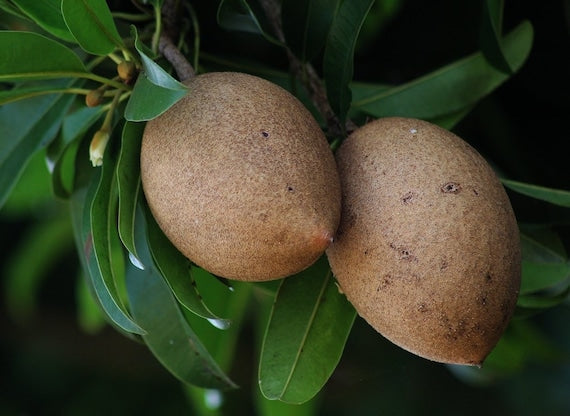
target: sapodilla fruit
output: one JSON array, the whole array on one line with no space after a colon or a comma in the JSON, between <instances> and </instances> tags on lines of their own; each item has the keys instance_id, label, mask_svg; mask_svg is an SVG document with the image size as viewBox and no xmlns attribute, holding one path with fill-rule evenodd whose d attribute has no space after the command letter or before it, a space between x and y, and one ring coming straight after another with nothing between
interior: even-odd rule
<instances>
[{"instance_id":1,"label":"sapodilla fruit","mask_svg":"<svg viewBox=\"0 0 570 416\"><path fill-rule=\"evenodd\" d=\"M360 315L381 334L399 346L422 357L439 362L472 365L480 365L499 340L514 310L520 285L521 262L518 227L508 198L501 184L488 164L472 147L455 135L439 127L424 121L402 118L383 118L367 124L353 132L338 149L337 160L343 195L341 222L335 241L327 251L329 262L342 290Z\"/></svg>"},{"instance_id":2,"label":"sapodilla fruit","mask_svg":"<svg viewBox=\"0 0 570 416\"><path fill-rule=\"evenodd\" d=\"M269 81L243 73L222 72L199 75L186 82L190 92L165 113L147 123L144 131L141 153L141 173L144 192L153 216L167 237L190 260L214 274L225 278L252 281L271 280L294 274L308 267L320 257L332 240L340 219L340 185L333 154L319 126L310 113L293 95Z\"/></svg>"}]
</instances>

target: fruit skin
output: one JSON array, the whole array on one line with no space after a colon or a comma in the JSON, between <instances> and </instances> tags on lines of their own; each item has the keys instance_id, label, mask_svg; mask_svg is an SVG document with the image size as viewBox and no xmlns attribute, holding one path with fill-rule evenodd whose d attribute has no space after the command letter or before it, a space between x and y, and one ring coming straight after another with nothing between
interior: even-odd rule
<instances>
[{"instance_id":1,"label":"fruit skin","mask_svg":"<svg viewBox=\"0 0 570 416\"><path fill-rule=\"evenodd\" d=\"M372 122L356 130L337 150L337 161L343 193L343 204L340 227L334 242L327 251L329 262L341 288L361 316L379 332L394 343L411 352L434 361L459 364L480 365L498 341L514 310L520 286L521 263L518 227L508 198L501 184L488 164L474 149L454 134L424 121L401 118L384 118Z\"/></svg>"},{"instance_id":2,"label":"fruit skin","mask_svg":"<svg viewBox=\"0 0 570 416\"><path fill-rule=\"evenodd\" d=\"M221 72L200 75L186 81L190 93L160 117L146 123L141 152L141 173L144 192L154 217L168 238L189 259L214 274L231 279L254 281L272 280L296 273L308 267L321 256L332 240L340 219L340 184L333 154L319 126L307 109L292 95L280 87L264 79L241 73Z\"/></svg>"}]
</instances>

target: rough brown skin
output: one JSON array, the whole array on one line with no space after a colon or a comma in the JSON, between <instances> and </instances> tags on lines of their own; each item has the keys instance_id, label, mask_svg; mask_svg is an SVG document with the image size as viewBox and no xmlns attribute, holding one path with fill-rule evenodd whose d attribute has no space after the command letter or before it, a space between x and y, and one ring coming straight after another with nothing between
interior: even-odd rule
<instances>
[{"instance_id":1,"label":"rough brown skin","mask_svg":"<svg viewBox=\"0 0 570 416\"><path fill-rule=\"evenodd\" d=\"M152 212L162 230L178 249L192 261L214 274L231 279L254 281L272 280L294 274L308 267L322 255L332 240L340 219L340 184L333 155L319 126L305 107L287 91L263 79L245 74L227 72L202 74L186 82L190 90L189 94L163 115L147 123L143 138L141 154L141 173L144 192Z\"/></svg>"},{"instance_id":2,"label":"rough brown skin","mask_svg":"<svg viewBox=\"0 0 570 416\"><path fill-rule=\"evenodd\" d=\"M513 312L520 287L520 252L518 227L508 198L501 184L488 164L473 148L452 133L424 121L400 118L384 118L370 123L357 130L342 144L337 153L337 161L343 192L343 205L340 225L336 239L327 251L330 264L341 288L361 316L385 337L406 350L433 361L459 364L480 365L498 341Z\"/></svg>"}]
</instances>

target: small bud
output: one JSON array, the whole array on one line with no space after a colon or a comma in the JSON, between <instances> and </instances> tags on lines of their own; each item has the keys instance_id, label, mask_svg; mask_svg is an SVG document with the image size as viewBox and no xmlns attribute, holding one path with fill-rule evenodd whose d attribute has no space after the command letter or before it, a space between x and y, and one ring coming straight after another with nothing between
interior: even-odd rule
<instances>
[{"instance_id":1,"label":"small bud","mask_svg":"<svg viewBox=\"0 0 570 416\"><path fill-rule=\"evenodd\" d=\"M103 100L103 91L96 89L97 90L92 90L87 94L85 98L85 102L88 107L95 107L101 104Z\"/></svg>"},{"instance_id":2,"label":"small bud","mask_svg":"<svg viewBox=\"0 0 570 416\"><path fill-rule=\"evenodd\" d=\"M89 151L90 153L90 160L95 168L103 164L103 157L106 146L108 141L110 137L110 131L101 129L103 130L99 130L95 133L91 142Z\"/></svg>"},{"instance_id":3,"label":"small bud","mask_svg":"<svg viewBox=\"0 0 570 416\"><path fill-rule=\"evenodd\" d=\"M124 82L128 84L132 81L136 74L136 67L133 61L121 61L117 66L117 72L120 78Z\"/></svg>"}]
</instances>

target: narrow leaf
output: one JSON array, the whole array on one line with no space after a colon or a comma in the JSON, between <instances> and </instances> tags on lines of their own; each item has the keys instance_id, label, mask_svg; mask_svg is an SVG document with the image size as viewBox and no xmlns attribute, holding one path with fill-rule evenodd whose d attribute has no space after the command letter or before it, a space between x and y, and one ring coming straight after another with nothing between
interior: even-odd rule
<instances>
[{"instance_id":1,"label":"narrow leaf","mask_svg":"<svg viewBox=\"0 0 570 416\"><path fill-rule=\"evenodd\" d=\"M119 209L118 228L120 237L123 244L131 254L138 258L135 242L135 217L141 189L140 174L140 149L144 125L143 123L138 123L126 122L123 129L121 148L117 168L118 195L119 201Z\"/></svg>"},{"instance_id":2,"label":"narrow leaf","mask_svg":"<svg viewBox=\"0 0 570 416\"><path fill-rule=\"evenodd\" d=\"M260 19L256 14L247 0L221 0L217 12L217 22L224 29L232 31L238 31L262 35L268 41L277 45L282 45L282 43L270 34L263 26Z\"/></svg>"},{"instance_id":3,"label":"narrow leaf","mask_svg":"<svg viewBox=\"0 0 570 416\"><path fill-rule=\"evenodd\" d=\"M154 267L145 235L144 216L140 210L137 215L136 236L136 245L145 268L142 270L129 264L127 270L127 288L132 312L137 321L141 323L149 332L142 338L151 351L160 362L166 368L176 377L183 382L201 387L223 389L232 388L236 386L219 367L207 350L188 324L175 298L159 272Z\"/></svg>"},{"instance_id":4,"label":"narrow leaf","mask_svg":"<svg viewBox=\"0 0 570 416\"><path fill-rule=\"evenodd\" d=\"M487 60L498 69L508 74L513 72L502 45L502 25L504 5L504 0L483 0L483 13L480 31L480 47Z\"/></svg>"},{"instance_id":5,"label":"narrow leaf","mask_svg":"<svg viewBox=\"0 0 570 416\"><path fill-rule=\"evenodd\" d=\"M82 246L91 281L96 294L103 309L109 318L117 325L125 331L138 334L146 333L129 315L119 295L116 285L111 253L111 233L116 227L114 219L112 191L115 165L111 151L107 151L100 174L94 175L94 180L86 199L86 213L83 226L82 241Z\"/></svg>"},{"instance_id":6,"label":"narrow leaf","mask_svg":"<svg viewBox=\"0 0 570 416\"><path fill-rule=\"evenodd\" d=\"M12 0L20 9L38 25L49 33L67 42L75 42L75 39L66 25L62 15L61 6L62 0L44 0L40 1L36 0Z\"/></svg>"},{"instance_id":7,"label":"narrow leaf","mask_svg":"<svg viewBox=\"0 0 570 416\"><path fill-rule=\"evenodd\" d=\"M61 8L65 22L67 26L79 44L86 52L97 55L106 55L112 52L116 48L124 48L122 40L118 32L107 4L105 0L62 0Z\"/></svg>"},{"instance_id":8,"label":"narrow leaf","mask_svg":"<svg viewBox=\"0 0 570 416\"><path fill-rule=\"evenodd\" d=\"M317 56L321 51L325 44L327 36L340 0L284 0L282 3L282 17L283 29L287 45L288 45L296 56L303 62L308 62Z\"/></svg>"},{"instance_id":9,"label":"narrow leaf","mask_svg":"<svg viewBox=\"0 0 570 416\"><path fill-rule=\"evenodd\" d=\"M44 36L31 32L7 31L0 31L0 81L20 81L28 79L63 77L69 77L75 74L86 74L86 69L77 55L65 46Z\"/></svg>"},{"instance_id":10,"label":"narrow leaf","mask_svg":"<svg viewBox=\"0 0 570 416\"><path fill-rule=\"evenodd\" d=\"M231 324L228 320L221 319L217 316L207 307L198 291L197 285L192 276L190 261L179 252L166 237L156 223L149 212L147 218L147 223L149 244L153 258L158 269L173 293L182 306L199 316L208 319L213 320L217 326L223 329L227 329Z\"/></svg>"},{"instance_id":11,"label":"narrow leaf","mask_svg":"<svg viewBox=\"0 0 570 416\"><path fill-rule=\"evenodd\" d=\"M317 263L305 271L284 280L277 294L263 343L259 372L259 383L263 395L269 399L277 399L290 403L302 403L312 398L324 385L334 370L339 361L355 317L355 311L345 297L339 293L326 259L324 255Z\"/></svg>"},{"instance_id":12,"label":"narrow leaf","mask_svg":"<svg viewBox=\"0 0 570 416\"><path fill-rule=\"evenodd\" d=\"M488 63L483 54L479 52L405 84L387 90L381 90L377 93L353 102L354 109L375 117L397 116L412 117L430 120L449 114L460 112L473 105L508 79L508 75L498 70ZM518 70L525 61L530 52L533 34L532 26L527 22L523 22L505 37L504 42L505 51L514 69Z\"/></svg>"},{"instance_id":13,"label":"narrow leaf","mask_svg":"<svg viewBox=\"0 0 570 416\"><path fill-rule=\"evenodd\" d=\"M506 187L516 192L530 197L548 202L555 205L566 207L570 207L570 191L550 188L540 186L516 181L502 178L501 181Z\"/></svg>"},{"instance_id":14,"label":"narrow leaf","mask_svg":"<svg viewBox=\"0 0 570 416\"><path fill-rule=\"evenodd\" d=\"M129 121L137 122L150 120L158 116L166 111L173 105L187 94L188 89L170 89L158 86L149 80L145 73L141 73L138 78L133 89L132 93L125 110L125 118Z\"/></svg>"}]
</instances>

